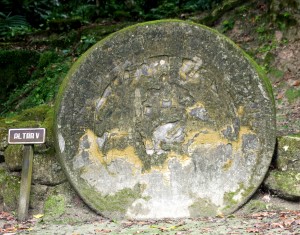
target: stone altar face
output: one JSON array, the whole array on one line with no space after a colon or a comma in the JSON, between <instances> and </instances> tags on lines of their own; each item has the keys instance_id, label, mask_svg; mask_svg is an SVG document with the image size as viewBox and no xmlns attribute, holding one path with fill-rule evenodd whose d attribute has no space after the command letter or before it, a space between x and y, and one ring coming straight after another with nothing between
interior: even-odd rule
<instances>
[{"instance_id":1,"label":"stone altar face","mask_svg":"<svg viewBox=\"0 0 300 235\"><path fill-rule=\"evenodd\" d=\"M64 82L58 99L55 128L59 158L71 183L87 204L102 215L113 218L131 218L135 219L209 216L231 213L244 203L255 191L262 181L271 161L275 143L275 126L274 103L267 79L257 70L258 66L230 41L222 35L203 26L179 21L156 21L133 26L118 32L99 42L82 56L71 69Z\"/></svg>"}]
</instances>

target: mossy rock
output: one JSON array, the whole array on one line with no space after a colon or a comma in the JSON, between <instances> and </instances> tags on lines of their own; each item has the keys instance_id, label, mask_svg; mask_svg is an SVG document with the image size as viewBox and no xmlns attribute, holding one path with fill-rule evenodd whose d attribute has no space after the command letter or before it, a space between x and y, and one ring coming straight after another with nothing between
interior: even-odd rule
<instances>
[{"instance_id":1,"label":"mossy rock","mask_svg":"<svg viewBox=\"0 0 300 235\"><path fill-rule=\"evenodd\" d=\"M32 213L35 214L43 214L44 206L44 202L46 201L48 189L50 187L45 185L33 184L35 185L31 185L30 199L29 202L29 208L32 209Z\"/></svg>"},{"instance_id":2,"label":"mossy rock","mask_svg":"<svg viewBox=\"0 0 300 235\"><path fill-rule=\"evenodd\" d=\"M53 154L35 154L33 160L33 174L32 179L34 184L51 185L57 185L67 180L66 179L64 172L62 170L60 165Z\"/></svg>"},{"instance_id":3,"label":"mossy rock","mask_svg":"<svg viewBox=\"0 0 300 235\"><path fill-rule=\"evenodd\" d=\"M247 204L246 203L242 209L245 213L251 213L255 212L264 211L268 209L268 207L267 203L264 202L260 200L254 199L250 200Z\"/></svg>"},{"instance_id":4,"label":"mossy rock","mask_svg":"<svg viewBox=\"0 0 300 235\"><path fill-rule=\"evenodd\" d=\"M269 172L268 176L264 182L265 186L270 190L277 194L280 197L284 199L291 200L299 200L300 198L300 174L299 172L291 171L287 171L283 172L275 170Z\"/></svg>"},{"instance_id":5,"label":"mossy rock","mask_svg":"<svg viewBox=\"0 0 300 235\"><path fill-rule=\"evenodd\" d=\"M19 121L35 121L42 122L44 121L46 117L48 112L50 109L49 105L45 104L30 108L23 111L15 117Z\"/></svg>"},{"instance_id":6,"label":"mossy rock","mask_svg":"<svg viewBox=\"0 0 300 235\"><path fill-rule=\"evenodd\" d=\"M20 178L9 174L5 167L1 166L0 169L0 198L3 203L3 207L5 211L12 211L17 210L20 191Z\"/></svg>"},{"instance_id":7,"label":"mossy rock","mask_svg":"<svg viewBox=\"0 0 300 235\"><path fill-rule=\"evenodd\" d=\"M255 197L248 202L242 207L240 212L243 214L247 214L259 212L264 211L279 211L286 210L285 206L281 204L279 204L274 200L272 199L268 202L265 201L261 198L257 198Z\"/></svg>"},{"instance_id":8,"label":"mossy rock","mask_svg":"<svg viewBox=\"0 0 300 235\"><path fill-rule=\"evenodd\" d=\"M300 173L300 135L299 137L295 136L283 136L278 138L278 142L277 155L275 161L276 167L282 171L291 170Z\"/></svg>"},{"instance_id":9,"label":"mossy rock","mask_svg":"<svg viewBox=\"0 0 300 235\"><path fill-rule=\"evenodd\" d=\"M23 145L9 145L4 152L4 156L5 162L9 170L14 171L21 170L22 168L23 150Z\"/></svg>"},{"instance_id":10,"label":"mossy rock","mask_svg":"<svg viewBox=\"0 0 300 235\"><path fill-rule=\"evenodd\" d=\"M2 118L2 120L0 123L0 142L0 149L4 150L7 146L8 129L17 128L46 128L46 144L35 145L35 152L40 153L46 153L44 152L55 154L54 148L53 125L53 108L48 105L43 104L29 109L27 109L18 114L11 117L6 118Z\"/></svg>"},{"instance_id":11,"label":"mossy rock","mask_svg":"<svg viewBox=\"0 0 300 235\"><path fill-rule=\"evenodd\" d=\"M57 195L50 195L46 200L44 206L44 211L45 217L43 217L47 220L53 220L57 219L65 213L66 207L66 200L64 196L59 194Z\"/></svg>"}]
</instances>

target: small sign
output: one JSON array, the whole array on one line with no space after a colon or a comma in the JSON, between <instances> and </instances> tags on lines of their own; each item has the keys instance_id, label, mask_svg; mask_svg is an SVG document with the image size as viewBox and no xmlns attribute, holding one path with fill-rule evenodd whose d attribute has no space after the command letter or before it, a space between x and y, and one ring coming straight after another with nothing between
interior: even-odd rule
<instances>
[{"instance_id":1,"label":"small sign","mask_svg":"<svg viewBox=\"0 0 300 235\"><path fill-rule=\"evenodd\" d=\"M8 138L8 143L11 144L40 144L45 143L45 135L46 131L45 128L25 128L21 129L9 129Z\"/></svg>"}]
</instances>

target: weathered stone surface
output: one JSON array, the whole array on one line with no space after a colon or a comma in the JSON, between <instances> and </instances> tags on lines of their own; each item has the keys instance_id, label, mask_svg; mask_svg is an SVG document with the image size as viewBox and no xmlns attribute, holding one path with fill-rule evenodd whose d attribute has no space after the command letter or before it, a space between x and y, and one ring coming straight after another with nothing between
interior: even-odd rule
<instances>
[{"instance_id":1,"label":"weathered stone surface","mask_svg":"<svg viewBox=\"0 0 300 235\"><path fill-rule=\"evenodd\" d=\"M261 183L269 166L275 143L275 126L274 103L269 83L253 61L228 39L214 31L200 25L177 21L159 21L136 25L115 33L94 46L77 61L65 80L59 95L56 113L55 133L57 149L62 164L72 184L88 205L105 216L116 218L141 218L190 217L232 212L247 200Z\"/></svg>"},{"instance_id":2,"label":"weathered stone surface","mask_svg":"<svg viewBox=\"0 0 300 235\"><path fill-rule=\"evenodd\" d=\"M9 174L5 164L0 164L0 197L1 205L3 202L3 209L6 211L12 211L17 209L20 189L20 177L18 177L14 175Z\"/></svg>"},{"instance_id":3,"label":"weathered stone surface","mask_svg":"<svg viewBox=\"0 0 300 235\"><path fill-rule=\"evenodd\" d=\"M53 154L36 154L34 155L33 164L33 173L32 177L34 185L35 184L52 185L56 185L66 181L66 178L64 173L62 170L60 165Z\"/></svg>"},{"instance_id":4,"label":"weathered stone surface","mask_svg":"<svg viewBox=\"0 0 300 235\"><path fill-rule=\"evenodd\" d=\"M278 145L276 161L276 167L282 171L283 171L291 170L300 173L300 137L294 136L284 136L278 138Z\"/></svg>"},{"instance_id":5,"label":"weathered stone surface","mask_svg":"<svg viewBox=\"0 0 300 235\"><path fill-rule=\"evenodd\" d=\"M12 171L21 170L22 168L23 150L23 145L9 145L4 152L4 156L5 162L8 168Z\"/></svg>"},{"instance_id":6,"label":"weathered stone surface","mask_svg":"<svg viewBox=\"0 0 300 235\"><path fill-rule=\"evenodd\" d=\"M47 196L48 188L50 186L36 184L35 185L31 185L31 190L30 194L29 207L32 211L32 214L43 214L44 208L44 203L48 195Z\"/></svg>"},{"instance_id":7,"label":"weathered stone surface","mask_svg":"<svg viewBox=\"0 0 300 235\"><path fill-rule=\"evenodd\" d=\"M290 200L299 200L300 198L300 174L299 172L291 171L287 171L283 172L275 170L268 172L268 176L264 182L265 186L269 189L274 192L280 197Z\"/></svg>"}]
</instances>

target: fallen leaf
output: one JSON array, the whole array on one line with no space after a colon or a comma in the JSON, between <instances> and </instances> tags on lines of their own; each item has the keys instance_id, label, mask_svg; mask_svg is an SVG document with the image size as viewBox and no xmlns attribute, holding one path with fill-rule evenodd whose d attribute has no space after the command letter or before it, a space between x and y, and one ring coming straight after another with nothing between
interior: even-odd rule
<instances>
[{"instance_id":1,"label":"fallen leaf","mask_svg":"<svg viewBox=\"0 0 300 235\"><path fill-rule=\"evenodd\" d=\"M272 223L271 226L273 228L284 228L284 226L282 224L278 223Z\"/></svg>"},{"instance_id":2,"label":"fallen leaf","mask_svg":"<svg viewBox=\"0 0 300 235\"><path fill-rule=\"evenodd\" d=\"M41 218L45 215L43 214L37 214L32 216L37 219L40 218Z\"/></svg>"},{"instance_id":3,"label":"fallen leaf","mask_svg":"<svg viewBox=\"0 0 300 235\"><path fill-rule=\"evenodd\" d=\"M294 81L292 85L295 86L299 86L300 84L300 80L295 80L297 81Z\"/></svg>"},{"instance_id":4,"label":"fallen leaf","mask_svg":"<svg viewBox=\"0 0 300 235\"><path fill-rule=\"evenodd\" d=\"M249 233L258 233L261 231L257 228L248 228L246 231Z\"/></svg>"},{"instance_id":5,"label":"fallen leaf","mask_svg":"<svg viewBox=\"0 0 300 235\"><path fill-rule=\"evenodd\" d=\"M282 99L284 95L284 93L280 93L277 95L277 99Z\"/></svg>"}]
</instances>

